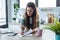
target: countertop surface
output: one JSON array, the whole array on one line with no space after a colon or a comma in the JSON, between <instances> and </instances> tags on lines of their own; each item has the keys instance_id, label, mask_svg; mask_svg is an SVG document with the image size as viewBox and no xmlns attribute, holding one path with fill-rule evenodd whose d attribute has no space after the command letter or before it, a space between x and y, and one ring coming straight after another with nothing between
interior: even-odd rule
<instances>
[{"instance_id":1,"label":"countertop surface","mask_svg":"<svg viewBox=\"0 0 60 40\"><path fill-rule=\"evenodd\" d=\"M24 37L20 37L20 35L12 36L8 36L8 34L0 34L0 40L55 40L55 33L49 30L45 30L42 32L42 36L38 37L34 35L32 36L26 37L28 36Z\"/></svg>"},{"instance_id":2,"label":"countertop surface","mask_svg":"<svg viewBox=\"0 0 60 40\"><path fill-rule=\"evenodd\" d=\"M6 34L0 34L0 40L43 40L41 39L43 38L34 36L28 37L22 37L15 35L17 36L9 36Z\"/></svg>"},{"instance_id":3,"label":"countertop surface","mask_svg":"<svg viewBox=\"0 0 60 40\"><path fill-rule=\"evenodd\" d=\"M43 30L42 35L41 37L32 36L30 37L22 37L15 35L17 36L9 36L6 34L0 34L0 40L55 40L55 33L49 30ZM1 29L0 31L3 32L7 31L20 32L20 24L11 24L10 23L9 28L5 29ZM40 28L41 29L47 25L40 25L39 29ZM17 31L17 29L18 29L18 30Z\"/></svg>"}]
</instances>

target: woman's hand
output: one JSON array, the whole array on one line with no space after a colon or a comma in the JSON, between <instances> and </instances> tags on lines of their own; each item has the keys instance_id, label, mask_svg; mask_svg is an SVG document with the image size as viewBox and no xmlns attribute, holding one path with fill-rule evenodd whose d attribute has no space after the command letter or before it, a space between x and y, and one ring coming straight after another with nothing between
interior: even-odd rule
<instances>
[{"instance_id":1,"label":"woman's hand","mask_svg":"<svg viewBox=\"0 0 60 40\"><path fill-rule=\"evenodd\" d=\"M19 33L22 35L25 33L23 32Z\"/></svg>"},{"instance_id":2,"label":"woman's hand","mask_svg":"<svg viewBox=\"0 0 60 40\"><path fill-rule=\"evenodd\" d=\"M32 34L35 34L38 30L38 28L34 28L36 29L33 29Z\"/></svg>"}]
</instances>

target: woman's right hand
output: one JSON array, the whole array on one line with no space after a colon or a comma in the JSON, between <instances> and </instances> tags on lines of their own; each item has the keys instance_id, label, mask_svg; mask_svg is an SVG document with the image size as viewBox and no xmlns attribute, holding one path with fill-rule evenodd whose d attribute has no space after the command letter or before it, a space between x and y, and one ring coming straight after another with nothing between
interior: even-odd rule
<instances>
[{"instance_id":1,"label":"woman's right hand","mask_svg":"<svg viewBox=\"0 0 60 40\"><path fill-rule=\"evenodd\" d=\"M25 33L23 32L18 33L21 35L22 35Z\"/></svg>"}]
</instances>

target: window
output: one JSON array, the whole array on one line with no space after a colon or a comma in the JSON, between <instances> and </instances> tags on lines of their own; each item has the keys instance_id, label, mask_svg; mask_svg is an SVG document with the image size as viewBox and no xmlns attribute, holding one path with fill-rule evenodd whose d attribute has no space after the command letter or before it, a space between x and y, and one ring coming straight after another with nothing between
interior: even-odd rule
<instances>
[{"instance_id":1,"label":"window","mask_svg":"<svg viewBox=\"0 0 60 40\"><path fill-rule=\"evenodd\" d=\"M26 8L27 3L30 2L34 2L35 4L35 0L20 0L20 8Z\"/></svg>"},{"instance_id":2,"label":"window","mask_svg":"<svg viewBox=\"0 0 60 40\"><path fill-rule=\"evenodd\" d=\"M4 27L3 28L7 27L6 22L6 17L7 17L6 14L6 0L0 0L0 27ZM7 18L7 19L8 19L9 18Z\"/></svg>"},{"instance_id":3,"label":"window","mask_svg":"<svg viewBox=\"0 0 60 40\"><path fill-rule=\"evenodd\" d=\"M44 7L56 7L56 0L20 0L20 8L26 8L26 4L29 2L35 2L33 3L37 2L39 4L37 4L39 8Z\"/></svg>"},{"instance_id":4,"label":"window","mask_svg":"<svg viewBox=\"0 0 60 40\"><path fill-rule=\"evenodd\" d=\"M1 7L1 0L0 1L0 9Z\"/></svg>"},{"instance_id":5,"label":"window","mask_svg":"<svg viewBox=\"0 0 60 40\"><path fill-rule=\"evenodd\" d=\"M56 0L38 0L38 6L39 8L44 7L56 7Z\"/></svg>"}]
</instances>

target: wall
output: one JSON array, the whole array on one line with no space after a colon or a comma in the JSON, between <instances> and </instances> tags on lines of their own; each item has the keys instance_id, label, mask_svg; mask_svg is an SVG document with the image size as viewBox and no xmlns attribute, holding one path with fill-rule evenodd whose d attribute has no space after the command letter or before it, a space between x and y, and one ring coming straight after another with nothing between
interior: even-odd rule
<instances>
[{"instance_id":1,"label":"wall","mask_svg":"<svg viewBox=\"0 0 60 40\"><path fill-rule=\"evenodd\" d=\"M47 14L54 14L54 18L55 16L57 18L60 13L60 7L56 8L58 7L53 7L55 8L51 7L52 8L38 8L37 9L39 16L39 20L42 19L45 21L46 21L47 24ZM17 19L22 18L23 13L24 15L25 9L21 8L21 10L20 8L17 14ZM47 9L47 11L42 11L42 9L44 10Z\"/></svg>"},{"instance_id":2,"label":"wall","mask_svg":"<svg viewBox=\"0 0 60 40\"><path fill-rule=\"evenodd\" d=\"M49 11L41 11L41 9L39 9L39 13L40 17L38 18L42 19L41 18L47 22L48 22L47 19L47 14L54 14L54 18L55 16L57 18L60 13L60 8L59 7L57 8L56 6L55 8L51 8L51 10ZM48 7L47 9L49 9Z\"/></svg>"},{"instance_id":3,"label":"wall","mask_svg":"<svg viewBox=\"0 0 60 40\"><path fill-rule=\"evenodd\" d=\"M7 0L8 4L8 22L12 22L12 17L14 12L14 8L13 5L14 7L13 3L14 5L14 0Z\"/></svg>"}]
</instances>

